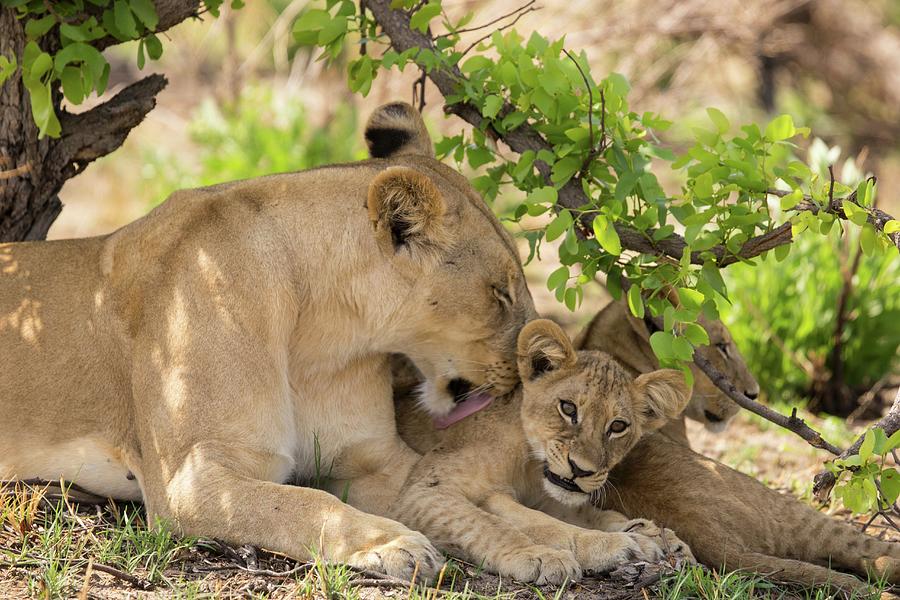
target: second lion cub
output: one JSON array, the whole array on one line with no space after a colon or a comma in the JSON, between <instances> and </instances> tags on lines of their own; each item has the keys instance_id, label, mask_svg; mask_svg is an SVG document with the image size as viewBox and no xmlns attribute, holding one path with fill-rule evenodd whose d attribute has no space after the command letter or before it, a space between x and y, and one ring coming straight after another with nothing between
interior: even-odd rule
<instances>
[{"instance_id":1,"label":"second lion cub","mask_svg":"<svg viewBox=\"0 0 900 600\"><path fill-rule=\"evenodd\" d=\"M656 560L662 553L660 536L665 535L668 547L689 556L689 550L668 531L664 533L647 520L630 520L613 511L598 511L593 530L568 524L532 508L550 496L574 510L605 484L608 473L646 433L658 428L683 410L690 394L680 371L660 370L633 378L608 355L594 351L576 352L565 333L552 321L538 320L525 325L518 338L518 365L523 387L493 402L490 406L444 430L437 430L426 417L414 410L397 410L401 438L424 456L413 469L391 511L407 525L422 532L441 549L521 581L558 584L579 579L583 570L606 571L632 559ZM399 402L411 402L410 396L401 394Z\"/></svg>"}]
</instances>

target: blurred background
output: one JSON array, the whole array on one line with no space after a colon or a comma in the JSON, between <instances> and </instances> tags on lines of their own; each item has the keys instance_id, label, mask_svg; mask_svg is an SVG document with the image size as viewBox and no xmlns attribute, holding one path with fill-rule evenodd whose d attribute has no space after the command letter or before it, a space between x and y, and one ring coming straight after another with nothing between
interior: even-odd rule
<instances>
[{"instance_id":1,"label":"blurred background","mask_svg":"<svg viewBox=\"0 0 900 600\"><path fill-rule=\"evenodd\" d=\"M833 163L840 178L849 182L874 173L878 178L878 206L897 217L900 209L900 0L598 0L537 3L541 10L525 15L515 26L525 36L538 27L546 37L566 36L568 49L584 49L598 78L612 71L624 74L632 84L630 103L635 112L654 111L675 122L665 141L678 147L692 127L706 123L705 107L716 106L736 123L765 122L775 113L790 113L797 124L811 127L814 135L796 153L821 170ZM220 18L187 22L170 31L162 59L144 70L164 73L170 82L155 108L118 151L100 160L64 186L61 197L66 207L50 231L50 239L104 234L144 214L174 190L365 157L360 126L373 108L386 100L412 100L413 71L380 73L367 99L348 92L345 73L346 56L329 65L292 41L292 24L308 8L309 0L257 0ZM852 440L852 428L879 416L900 385L900 260L895 256L859 260L857 243L835 230L830 237L801 236L786 261L764 258L762 268L729 267L726 274L733 305L724 315L762 388L765 400L785 410L796 405L829 417L814 420L830 440L841 446ZM735 426L730 442L692 428L695 446L753 474L784 485L783 473L805 481L802 469L816 470L816 452L748 416ZM610 298L598 283L574 313L557 303L543 283L556 265L554 248L545 246L540 258L525 267L538 308L576 333ZM144 75L135 67L136 44L107 50L111 65L110 94ZM517 6L500 0L443 0L451 17L475 11L475 23L485 23ZM434 133L457 133L465 126L458 118L445 118L437 91L428 87L424 115ZM673 174L659 174L673 194L680 183Z\"/></svg>"}]
</instances>

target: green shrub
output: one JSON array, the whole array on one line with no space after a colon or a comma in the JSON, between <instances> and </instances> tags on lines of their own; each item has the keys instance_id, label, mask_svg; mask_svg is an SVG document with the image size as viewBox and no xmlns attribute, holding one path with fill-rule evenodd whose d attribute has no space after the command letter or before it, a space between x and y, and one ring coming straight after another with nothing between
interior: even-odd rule
<instances>
[{"instance_id":1,"label":"green shrub","mask_svg":"<svg viewBox=\"0 0 900 600\"><path fill-rule=\"evenodd\" d=\"M357 112L347 103L337 103L322 125L311 124L305 106L287 91L273 91L267 87L251 87L245 90L234 107L224 108L209 98L202 104L190 124L190 136L196 147L197 156L187 158L184 151L164 153L154 148L146 152L143 177L148 182L154 203L161 202L172 190L200 186L282 172L297 171L325 164L357 160L366 157L357 132Z\"/></svg>"},{"instance_id":2,"label":"green shrub","mask_svg":"<svg viewBox=\"0 0 900 600\"><path fill-rule=\"evenodd\" d=\"M844 288L844 274L851 270L859 245L859 231L853 227L842 230L837 222L827 236L802 234L793 242L789 255L781 261L771 252L756 266L737 264L725 271L732 306L727 312L726 319L739 347L768 397L773 400L795 402L817 394L815 380L828 383L833 374L830 354L834 346L839 299ZM900 295L896 284L900 279L900 262L894 254L876 254L861 258L853 276L845 310L846 322L842 337L843 381L854 398L899 366L898 351L900 344ZM835 160L835 152L817 141L810 152L810 163L814 166ZM844 178L862 179L849 162L844 168Z\"/></svg>"}]
</instances>

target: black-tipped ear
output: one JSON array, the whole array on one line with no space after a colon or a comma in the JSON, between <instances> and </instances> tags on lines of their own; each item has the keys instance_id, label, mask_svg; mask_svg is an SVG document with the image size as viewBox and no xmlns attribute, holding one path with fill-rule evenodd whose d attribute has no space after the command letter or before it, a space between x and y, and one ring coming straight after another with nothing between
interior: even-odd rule
<instances>
[{"instance_id":1,"label":"black-tipped ear","mask_svg":"<svg viewBox=\"0 0 900 600\"><path fill-rule=\"evenodd\" d=\"M434 157L433 144L421 116L411 105L401 102L394 102L379 107L371 116L366 126L364 134L371 158L387 158L407 154L413 154Z\"/></svg>"},{"instance_id":2,"label":"black-tipped ear","mask_svg":"<svg viewBox=\"0 0 900 600\"><path fill-rule=\"evenodd\" d=\"M575 351L568 337L558 325L552 321L545 319L537 319L526 324L520 332L518 338L518 366L521 378L525 380L532 380L545 374L567 366L574 365L577 359Z\"/></svg>"},{"instance_id":3,"label":"black-tipped ear","mask_svg":"<svg viewBox=\"0 0 900 600\"><path fill-rule=\"evenodd\" d=\"M633 384L635 389L634 400L634 408L636 413L642 416L644 429L648 431L660 428L669 421L678 417L686 407L691 395L691 389L686 384L684 374L680 371L672 369L663 369L644 374L636 378Z\"/></svg>"},{"instance_id":4,"label":"black-tipped ear","mask_svg":"<svg viewBox=\"0 0 900 600\"><path fill-rule=\"evenodd\" d=\"M450 245L450 233L445 220L446 206L442 196L432 181L424 174L406 167L390 167L377 175L369 185L367 204L369 216L379 237L392 245L394 250L407 246L437 250L445 248Z\"/></svg>"}]
</instances>

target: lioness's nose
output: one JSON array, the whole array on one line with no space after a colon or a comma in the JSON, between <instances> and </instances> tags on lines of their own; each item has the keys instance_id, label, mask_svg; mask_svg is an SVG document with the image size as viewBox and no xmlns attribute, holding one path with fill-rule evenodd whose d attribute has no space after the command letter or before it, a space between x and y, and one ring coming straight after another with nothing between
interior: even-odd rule
<instances>
[{"instance_id":1,"label":"lioness's nose","mask_svg":"<svg viewBox=\"0 0 900 600\"><path fill-rule=\"evenodd\" d=\"M586 477L590 476L594 474L594 472L585 470L581 468L570 458L568 458L568 463L571 469L573 479L581 477Z\"/></svg>"}]
</instances>

